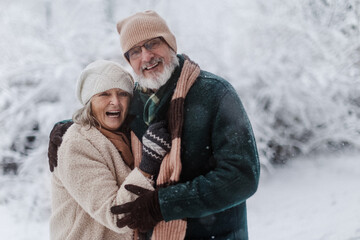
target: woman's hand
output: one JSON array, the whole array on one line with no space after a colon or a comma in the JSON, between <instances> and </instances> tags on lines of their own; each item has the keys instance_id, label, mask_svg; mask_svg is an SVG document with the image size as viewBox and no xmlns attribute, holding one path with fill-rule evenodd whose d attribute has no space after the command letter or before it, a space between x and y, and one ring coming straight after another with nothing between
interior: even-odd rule
<instances>
[{"instance_id":1,"label":"woman's hand","mask_svg":"<svg viewBox=\"0 0 360 240\"><path fill-rule=\"evenodd\" d=\"M144 172L154 175L158 174L160 167L162 161L166 154L170 151L171 147L171 136L167 129L167 125L165 121L160 121L149 126L142 139L143 146L142 151L142 159L139 168Z\"/></svg>"}]
</instances>

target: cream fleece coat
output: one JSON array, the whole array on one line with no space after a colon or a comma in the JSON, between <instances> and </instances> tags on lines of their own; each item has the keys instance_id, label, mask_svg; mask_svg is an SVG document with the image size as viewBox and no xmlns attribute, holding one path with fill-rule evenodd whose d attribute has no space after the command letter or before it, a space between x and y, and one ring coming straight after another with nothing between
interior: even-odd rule
<instances>
[{"instance_id":1,"label":"cream fleece coat","mask_svg":"<svg viewBox=\"0 0 360 240\"><path fill-rule=\"evenodd\" d=\"M115 146L102 134L95 128L82 127L77 124L73 124L67 131L63 138L63 141L58 151L58 166L54 171L52 179L52 213L50 223L50 236L52 240L81 240L120 239L122 240L133 239L133 231L127 227L119 228L116 225L117 218L109 211L112 206L121 204L135 200L137 196L127 191L124 187L125 184L134 184L149 189L153 189L151 182L136 168L132 170L125 164Z\"/></svg>"}]
</instances>

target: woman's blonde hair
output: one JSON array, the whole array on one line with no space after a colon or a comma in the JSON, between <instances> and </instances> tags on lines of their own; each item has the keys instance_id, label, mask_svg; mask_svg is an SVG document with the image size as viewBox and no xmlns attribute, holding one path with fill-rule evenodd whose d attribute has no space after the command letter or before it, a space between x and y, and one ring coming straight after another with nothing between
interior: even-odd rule
<instances>
[{"instance_id":1,"label":"woman's blonde hair","mask_svg":"<svg viewBox=\"0 0 360 240\"><path fill-rule=\"evenodd\" d=\"M82 126L89 126L89 128L94 127L100 127L100 125L96 118L94 116L91 109L91 100L90 100L81 108L76 111L73 115L72 118L74 122Z\"/></svg>"}]
</instances>

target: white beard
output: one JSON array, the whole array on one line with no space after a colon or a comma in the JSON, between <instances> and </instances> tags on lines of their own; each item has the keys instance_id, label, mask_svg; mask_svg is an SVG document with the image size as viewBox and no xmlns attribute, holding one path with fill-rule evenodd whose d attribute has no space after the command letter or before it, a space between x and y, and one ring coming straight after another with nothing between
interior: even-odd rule
<instances>
[{"instance_id":1,"label":"white beard","mask_svg":"<svg viewBox=\"0 0 360 240\"><path fill-rule=\"evenodd\" d=\"M139 84L142 88L143 87L150 89L158 89L165 84L170 78L174 70L179 64L178 58L174 52L172 52L171 61L168 65L164 65L164 69L162 73L155 73L153 76L149 78L145 78L143 74L139 75L135 74L135 79ZM165 60L161 59L162 63L163 62Z\"/></svg>"}]
</instances>

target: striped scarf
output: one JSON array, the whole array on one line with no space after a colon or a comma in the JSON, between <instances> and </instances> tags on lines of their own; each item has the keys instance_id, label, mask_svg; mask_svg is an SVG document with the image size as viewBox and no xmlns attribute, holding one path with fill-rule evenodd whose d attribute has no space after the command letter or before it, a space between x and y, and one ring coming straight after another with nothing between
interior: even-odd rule
<instances>
[{"instance_id":1,"label":"striped scarf","mask_svg":"<svg viewBox=\"0 0 360 240\"><path fill-rule=\"evenodd\" d=\"M170 152L165 157L162 162L156 184L159 187L173 184L179 181L182 167L181 162L181 138L184 115L184 101L188 92L200 73L200 69L198 65L190 60L186 55L185 57L185 61L173 95L170 104L168 116L168 121L172 139L172 146ZM152 237L152 240L179 240L185 238L187 223L185 218L180 220L175 220L167 222L162 221L155 226ZM131 134L131 140L135 161L135 166L139 165L141 158L141 154L142 148L141 143L133 132Z\"/></svg>"}]
</instances>

